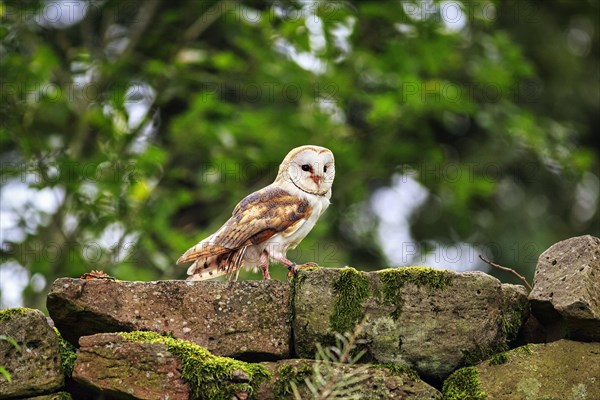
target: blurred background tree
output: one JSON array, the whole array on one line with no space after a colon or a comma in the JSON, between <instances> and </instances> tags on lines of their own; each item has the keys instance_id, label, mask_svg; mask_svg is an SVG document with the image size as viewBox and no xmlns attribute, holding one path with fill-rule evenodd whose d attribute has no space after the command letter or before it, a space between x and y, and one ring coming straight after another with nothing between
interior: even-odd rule
<instances>
[{"instance_id":1,"label":"blurred background tree","mask_svg":"<svg viewBox=\"0 0 600 400\"><path fill-rule=\"evenodd\" d=\"M0 5L0 201L1 243L0 284L2 308L22 304L42 308L51 280L99 268L123 280L184 279L186 269L173 263L183 251L221 226L241 197L271 182L284 155L297 145L314 144L330 147L336 156L337 172L331 207L304 242L288 256L297 262L315 261L326 267L351 265L363 270L414 264L461 270L488 268L476 258L480 253L531 278L538 255L556 241L582 234L600 235L598 220L600 127L599 2L595 0L513 1L275 1L1 0ZM272 266L272 276L284 280L285 268ZM259 279L261 274L246 273L240 279ZM504 281L513 277L490 271Z\"/></svg>"}]
</instances>

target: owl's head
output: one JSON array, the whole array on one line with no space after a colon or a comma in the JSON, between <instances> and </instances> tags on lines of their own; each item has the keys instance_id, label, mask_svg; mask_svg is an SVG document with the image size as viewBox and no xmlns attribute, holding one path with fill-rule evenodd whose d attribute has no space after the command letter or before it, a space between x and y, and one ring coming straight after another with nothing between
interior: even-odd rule
<instances>
[{"instance_id":1,"label":"owl's head","mask_svg":"<svg viewBox=\"0 0 600 400\"><path fill-rule=\"evenodd\" d=\"M323 147L311 145L307 145L292 149L287 155L280 166L276 182L288 181L303 191L309 193L324 196L331 196L331 189L335 175L335 166L333 153L328 149Z\"/></svg>"}]
</instances>

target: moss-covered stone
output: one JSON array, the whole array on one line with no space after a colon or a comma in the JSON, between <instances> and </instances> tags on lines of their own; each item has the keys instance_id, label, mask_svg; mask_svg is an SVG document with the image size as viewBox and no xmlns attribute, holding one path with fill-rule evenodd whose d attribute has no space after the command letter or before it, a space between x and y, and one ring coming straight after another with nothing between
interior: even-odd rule
<instances>
[{"instance_id":1,"label":"moss-covered stone","mask_svg":"<svg viewBox=\"0 0 600 400\"><path fill-rule=\"evenodd\" d=\"M489 365L498 365L506 363L509 359L507 352L500 352L502 353L495 354L489 361Z\"/></svg>"},{"instance_id":2,"label":"moss-covered stone","mask_svg":"<svg viewBox=\"0 0 600 400\"><path fill-rule=\"evenodd\" d=\"M465 367L456 371L446 379L443 385L442 392L444 400L482 400L487 398L487 393L482 390L482 386L479 377L479 372L473 367Z\"/></svg>"},{"instance_id":3,"label":"moss-covered stone","mask_svg":"<svg viewBox=\"0 0 600 400\"><path fill-rule=\"evenodd\" d=\"M410 266L412 267L393 268L377 271L382 284L382 290L372 289L368 275L353 268L345 268L340 270L339 276L332 284L335 297L334 310L330 317L330 327L332 331L341 333L352 331L357 322L365 316L361 306L369 296L375 296L396 307L392 314L393 319L397 319L401 312L403 301L399 292L406 284L412 284L418 287L425 287L433 289L445 289L451 282L451 275L445 271L426 267Z\"/></svg>"},{"instance_id":4,"label":"moss-covered stone","mask_svg":"<svg viewBox=\"0 0 600 400\"><path fill-rule=\"evenodd\" d=\"M27 308L8 308L10 309L0 310L0 322L4 321L8 321L12 319L16 316L31 311L31 309Z\"/></svg>"},{"instance_id":5,"label":"moss-covered stone","mask_svg":"<svg viewBox=\"0 0 600 400\"><path fill-rule=\"evenodd\" d=\"M488 359L498 354L505 352L509 349L505 342L499 342L501 343L496 343L490 346L477 346L471 349L463 351L464 357L463 365L467 366L471 366Z\"/></svg>"},{"instance_id":6,"label":"moss-covered stone","mask_svg":"<svg viewBox=\"0 0 600 400\"><path fill-rule=\"evenodd\" d=\"M504 364L510 360L510 354L533 354L532 346L528 344L514 349L510 353L506 351L495 354L489 359L489 365L499 365Z\"/></svg>"},{"instance_id":7,"label":"moss-covered stone","mask_svg":"<svg viewBox=\"0 0 600 400\"><path fill-rule=\"evenodd\" d=\"M394 366L371 365L367 367L363 364L347 364L331 363L318 365L319 361L303 359L280 360L275 363L262 363L268 370L272 372L275 379L265 382L255 396L261 400L269 400L296 399L289 383L294 382L299 395L303 399L312 399L316 397L306 384L305 379L307 378L315 384L314 368L318 366L321 372L333 379L336 384L336 390L341 390L339 384L352 386L355 397L366 400L394 399L401 400L439 400L441 395L436 389L417 378L413 372ZM329 398L340 398L331 395Z\"/></svg>"},{"instance_id":8,"label":"moss-covered stone","mask_svg":"<svg viewBox=\"0 0 600 400\"><path fill-rule=\"evenodd\" d=\"M377 271L383 285L383 300L388 303L394 305L395 309L392 313L392 318L397 319L401 312L403 304L403 298L399 295L399 291L407 284L412 284L418 287L425 287L433 289L445 289L451 282L451 274L444 270L435 269L427 267L413 266L400 268L393 268Z\"/></svg>"},{"instance_id":9,"label":"moss-covered stone","mask_svg":"<svg viewBox=\"0 0 600 400\"><path fill-rule=\"evenodd\" d=\"M507 350L527 313L527 293L515 285L504 285L497 279L481 272L458 273L423 267L403 267L366 273L351 268L299 271L293 292L295 316L293 320L295 352L301 358L313 358L316 352L315 343L330 344L332 332L350 331L365 317L358 349L367 351L361 362L404 365L418 371L419 375L433 382L441 382L455 370L468 364L475 364L497 353Z\"/></svg>"},{"instance_id":10,"label":"moss-covered stone","mask_svg":"<svg viewBox=\"0 0 600 400\"><path fill-rule=\"evenodd\" d=\"M349 332L353 330L357 322L363 318L362 304L370 294L369 283L369 278L365 273L360 272L353 268L345 268L340 271L339 277L332 283L333 291L336 297L334 304L333 312L330 316L330 325L331 331L342 333Z\"/></svg>"},{"instance_id":11,"label":"moss-covered stone","mask_svg":"<svg viewBox=\"0 0 600 400\"><path fill-rule=\"evenodd\" d=\"M384 368L388 370L392 374L396 376L405 376L412 380L420 380L419 374L414 370L406 366L401 365L397 364L374 364L372 368Z\"/></svg>"},{"instance_id":12,"label":"moss-covered stone","mask_svg":"<svg viewBox=\"0 0 600 400\"><path fill-rule=\"evenodd\" d=\"M306 364L293 365L289 364L285 364L277 369L277 373L278 377L273 386L273 391L276 398L283 398L290 397L293 393L291 387L291 383L298 385L313 374L313 369L310 365Z\"/></svg>"},{"instance_id":13,"label":"moss-covered stone","mask_svg":"<svg viewBox=\"0 0 600 400\"><path fill-rule=\"evenodd\" d=\"M501 332L508 342L514 341L517 337L524 323L524 318L529 316L528 303L517 303L515 309L507 309L500 319L500 324Z\"/></svg>"},{"instance_id":14,"label":"moss-covered stone","mask_svg":"<svg viewBox=\"0 0 600 400\"><path fill-rule=\"evenodd\" d=\"M70 343L63 338L58 329L54 328L59 340L59 349L61 357L61 364L66 378L71 378L75 362L77 358L76 348Z\"/></svg>"},{"instance_id":15,"label":"moss-covered stone","mask_svg":"<svg viewBox=\"0 0 600 400\"><path fill-rule=\"evenodd\" d=\"M64 378L61 367L58 340L56 335L48 323L45 315L39 310L24 308L17 308L0 311L0 334L12 340L0 340L0 364L11 377L10 383L4 375L0 375L0 398L10 398L25 397L56 390L63 386ZM18 348L13 344L18 343Z\"/></svg>"},{"instance_id":16,"label":"moss-covered stone","mask_svg":"<svg viewBox=\"0 0 600 400\"><path fill-rule=\"evenodd\" d=\"M548 399L583 400L600 399L600 343L596 342L588 343L565 340L544 344L530 344L506 352L506 357L501 356L504 362L500 363L484 362L473 367L478 371L481 390L487 392L489 399L516 400L537 400Z\"/></svg>"},{"instance_id":17,"label":"moss-covered stone","mask_svg":"<svg viewBox=\"0 0 600 400\"><path fill-rule=\"evenodd\" d=\"M265 368L258 364L247 363L230 358L213 355L206 349L194 343L157 334L153 332L135 332L119 333L127 341L163 344L180 361L182 377L187 381L190 386L192 397L200 399L230 400L235 394L240 392L253 393L263 381L270 379L271 375ZM247 382L234 383L234 375L241 373L247 377Z\"/></svg>"}]
</instances>

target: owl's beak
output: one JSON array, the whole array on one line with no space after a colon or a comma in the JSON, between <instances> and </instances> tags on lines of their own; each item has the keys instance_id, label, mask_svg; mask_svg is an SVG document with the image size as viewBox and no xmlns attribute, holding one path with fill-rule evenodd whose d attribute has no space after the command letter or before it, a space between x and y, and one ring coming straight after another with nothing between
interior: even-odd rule
<instances>
[{"instance_id":1,"label":"owl's beak","mask_svg":"<svg viewBox=\"0 0 600 400\"><path fill-rule=\"evenodd\" d=\"M319 175L311 175L311 178L315 184L320 185L320 184L323 179L323 177Z\"/></svg>"}]
</instances>

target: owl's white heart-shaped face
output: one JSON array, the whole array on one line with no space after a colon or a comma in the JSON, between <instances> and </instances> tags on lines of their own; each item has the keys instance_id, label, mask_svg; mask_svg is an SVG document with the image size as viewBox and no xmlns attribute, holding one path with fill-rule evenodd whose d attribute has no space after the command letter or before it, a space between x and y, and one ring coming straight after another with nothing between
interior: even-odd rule
<instances>
[{"instance_id":1,"label":"owl's white heart-shaped face","mask_svg":"<svg viewBox=\"0 0 600 400\"><path fill-rule=\"evenodd\" d=\"M305 192L317 195L326 195L331 189L335 175L335 168L334 157L331 151L323 147L315 146L304 146L291 151L283 162L287 169L286 174L289 180L297 187Z\"/></svg>"}]
</instances>

